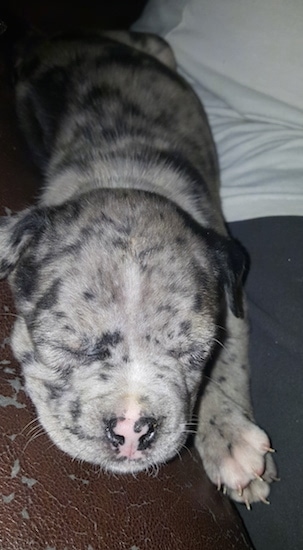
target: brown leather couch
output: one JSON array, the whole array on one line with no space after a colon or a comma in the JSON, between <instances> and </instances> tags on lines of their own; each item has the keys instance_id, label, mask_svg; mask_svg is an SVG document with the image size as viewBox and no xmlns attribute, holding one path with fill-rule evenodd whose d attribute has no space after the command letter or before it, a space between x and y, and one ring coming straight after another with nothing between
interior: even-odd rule
<instances>
[{"instance_id":1,"label":"brown leather couch","mask_svg":"<svg viewBox=\"0 0 303 550\"><path fill-rule=\"evenodd\" d=\"M186 450L179 457L160 469L158 475L114 476L103 473L93 466L75 461L55 448L36 421L35 410L24 392L20 369L10 350L9 338L15 315L13 302L7 282L0 282L0 426L0 550L190 550L243 549L252 548L239 517L231 503L206 478L202 465L194 449ZM0 58L0 198L1 216L19 210L34 201L41 180L29 159L17 127L13 105L13 93L4 75L3 62ZM35 24L39 18L33 3L26 3ZM139 2L135 2L137 10Z\"/></svg>"}]
</instances>

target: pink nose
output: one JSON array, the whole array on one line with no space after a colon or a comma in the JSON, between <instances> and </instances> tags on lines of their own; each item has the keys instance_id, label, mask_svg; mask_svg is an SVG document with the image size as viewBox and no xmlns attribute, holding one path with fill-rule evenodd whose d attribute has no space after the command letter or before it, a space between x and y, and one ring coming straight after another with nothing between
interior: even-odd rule
<instances>
[{"instance_id":1,"label":"pink nose","mask_svg":"<svg viewBox=\"0 0 303 550\"><path fill-rule=\"evenodd\" d=\"M118 450L120 456L124 456L130 459L136 459L142 457L142 451L146 450L151 444L155 438L157 427L157 422L155 418L142 416L138 419L119 417L120 418L113 417L107 424L105 430L107 436L112 445Z\"/></svg>"}]
</instances>

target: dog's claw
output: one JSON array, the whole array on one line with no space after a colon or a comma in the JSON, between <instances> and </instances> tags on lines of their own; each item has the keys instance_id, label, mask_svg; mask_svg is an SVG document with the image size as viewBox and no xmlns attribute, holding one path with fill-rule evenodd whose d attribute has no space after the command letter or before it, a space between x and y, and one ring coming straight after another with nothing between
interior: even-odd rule
<instances>
[{"instance_id":1,"label":"dog's claw","mask_svg":"<svg viewBox=\"0 0 303 550\"><path fill-rule=\"evenodd\" d=\"M251 508L250 504L248 500L245 500L244 502L247 509L249 512L251 509Z\"/></svg>"},{"instance_id":2,"label":"dog's claw","mask_svg":"<svg viewBox=\"0 0 303 550\"><path fill-rule=\"evenodd\" d=\"M258 479L260 481L264 482L264 479L258 474L254 471L253 470L253 474L257 480Z\"/></svg>"}]
</instances>

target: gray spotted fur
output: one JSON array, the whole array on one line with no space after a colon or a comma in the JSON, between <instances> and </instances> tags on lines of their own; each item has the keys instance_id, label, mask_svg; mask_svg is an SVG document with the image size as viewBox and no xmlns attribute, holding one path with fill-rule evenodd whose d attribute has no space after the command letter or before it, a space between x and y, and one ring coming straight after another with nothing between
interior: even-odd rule
<instances>
[{"instance_id":1,"label":"gray spotted fur","mask_svg":"<svg viewBox=\"0 0 303 550\"><path fill-rule=\"evenodd\" d=\"M102 468L117 472L132 472L147 468L172 458L185 442L205 367L211 374L201 399L196 444L209 477L219 486L224 485L233 498L245 502L266 499L275 471L266 434L253 423L248 384L247 329L245 306L241 292L242 252L227 234L219 201L219 179L215 148L203 108L186 82L177 75L173 55L167 44L155 36L121 32L74 38L59 38L31 47L17 65L18 81L16 91L18 116L32 153L44 176L44 188L37 206L0 221L0 273L3 278L9 274L19 314L13 333L12 344L16 356L22 364L27 390L36 407L39 419L53 441L64 451L77 458L99 464ZM158 419L157 437L139 460L120 459L104 434L104 425L118 409L120 401L130 395L140 403L141 413Z\"/></svg>"}]
</instances>

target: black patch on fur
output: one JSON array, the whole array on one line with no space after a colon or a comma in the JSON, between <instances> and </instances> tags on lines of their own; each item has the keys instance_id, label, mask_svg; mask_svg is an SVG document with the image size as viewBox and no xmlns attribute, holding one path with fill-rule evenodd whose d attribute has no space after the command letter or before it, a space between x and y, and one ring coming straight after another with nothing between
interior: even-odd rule
<instances>
[{"instance_id":1,"label":"black patch on fur","mask_svg":"<svg viewBox=\"0 0 303 550\"><path fill-rule=\"evenodd\" d=\"M123 236L128 236L131 234L132 230L132 224L131 220L127 217L123 223L119 222L119 224L116 223L115 228L116 231Z\"/></svg>"},{"instance_id":2,"label":"black patch on fur","mask_svg":"<svg viewBox=\"0 0 303 550\"><path fill-rule=\"evenodd\" d=\"M198 313L202 310L203 304L204 301L202 292L197 292L194 297L193 308L194 312Z\"/></svg>"},{"instance_id":3,"label":"black patch on fur","mask_svg":"<svg viewBox=\"0 0 303 550\"><path fill-rule=\"evenodd\" d=\"M27 352L22 355L21 362L24 365L31 364L35 359L34 352Z\"/></svg>"},{"instance_id":4,"label":"black patch on fur","mask_svg":"<svg viewBox=\"0 0 303 550\"><path fill-rule=\"evenodd\" d=\"M95 300L96 296L95 295L92 291L87 290L83 292L83 298L87 301L89 302Z\"/></svg>"},{"instance_id":5,"label":"black patch on fur","mask_svg":"<svg viewBox=\"0 0 303 550\"><path fill-rule=\"evenodd\" d=\"M177 237L176 238L176 244L181 245L182 245L182 246L186 244L186 239L183 237L179 236Z\"/></svg>"},{"instance_id":6,"label":"black patch on fur","mask_svg":"<svg viewBox=\"0 0 303 550\"><path fill-rule=\"evenodd\" d=\"M45 226L46 220L46 216L45 214L46 210L37 208L30 211L19 220L16 224L11 235L10 244L13 248L18 246L24 238L25 236L32 235L38 236L41 232Z\"/></svg>"},{"instance_id":7,"label":"black patch on fur","mask_svg":"<svg viewBox=\"0 0 303 550\"><path fill-rule=\"evenodd\" d=\"M179 326L180 330L179 335L180 337L182 335L187 336L190 330L191 330L192 324L190 320L185 320L187 321L182 321Z\"/></svg>"},{"instance_id":8,"label":"black patch on fur","mask_svg":"<svg viewBox=\"0 0 303 550\"><path fill-rule=\"evenodd\" d=\"M78 439L83 440L88 439L86 440L93 439L92 437L86 435L82 428L79 426L72 427L68 426L65 426L65 429L73 435L77 436Z\"/></svg>"},{"instance_id":9,"label":"black patch on fur","mask_svg":"<svg viewBox=\"0 0 303 550\"><path fill-rule=\"evenodd\" d=\"M58 300L59 293L62 282L60 278L59 278L57 279L56 279L39 300L36 306L37 311L50 309L57 304Z\"/></svg>"},{"instance_id":10,"label":"black patch on fur","mask_svg":"<svg viewBox=\"0 0 303 550\"><path fill-rule=\"evenodd\" d=\"M65 203L52 208L53 212L52 211L55 220L58 215L60 216L60 221L63 220L68 225L73 223L79 218L82 213L83 209L83 205L80 199L75 199L77 200L72 200Z\"/></svg>"},{"instance_id":11,"label":"black patch on fur","mask_svg":"<svg viewBox=\"0 0 303 550\"><path fill-rule=\"evenodd\" d=\"M108 361L104 361L102 364L102 370L106 370L107 372L111 371L114 367L116 365L114 365Z\"/></svg>"},{"instance_id":12,"label":"black patch on fur","mask_svg":"<svg viewBox=\"0 0 303 550\"><path fill-rule=\"evenodd\" d=\"M46 221L45 209L34 208L29 211L30 212L20 214L20 219L16 221L15 217L8 217L0 218L0 222L1 226L7 226L8 232L11 227L11 233L9 239L9 244L15 257L13 262L9 260L10 253L8 253L8 258L5 258L1 261L0 266L2 273L2 277L7 275L15 266L17 262L19 262L18 269L19 270L23 254L30 245L36 247L43 232ZM33 258L29 257L25 261L22 271L30 271L29 277L20 275L20 281L24 280L24 292L27 293L27 287L29 290L29 286L32 273L32 268L34 264ZM24 295L21 288L20 296ZM16 248L18 250L19 258L16 252ZM34 246L32 244L34 240Z\"/></svg>"},{"instance_id":13,"label":"black patch on fur","mask_svg":"<svg viewBox=\"0 0 303 550\"><path fill-rule=\"evenodd\" d=\"M0 263L0 277L4 277L8 275L7 274L11 272L15 265L6 259L2 259Z\"/></svg>"},{"instance_id":14,"label":"black patch on fur","mask_svg":"<svg viewBox=\"0 0 303 550\"><path fill-rule=\"evenodd\" d=\"M49 399L54 400L61 398L64 393L65 390L63 386L59 386L54 384L48 383L50 382L45 382L44 385L48 392Z\"/></svg>"},{"instance_id":15,"label":"black patch on fur","mask_svg":"<svg viewBox=\"0 0 303 550\"><path fill-rule=\"evenodd\" d=\"M30 299L35 291L36 287L38 266L33 256L27 256L22 260L17 269L14 281L14 285L16 294L19 299Z\"/></svg>"},{"instance_id":16,"label":"black patch on fur","mask_svg":"<svg viewBox=\"0 0 303 550\"><path fill-rule=\"evenodd\" d=\"M58 262L59 259L63 257L64 259L68 254L73 256L79 254L82 248L85 244L85 242L79 239L79 240L64 247L60 249L58 248L51 247L49 252L44 256L43 261L43 266L50 264L54 262Z\"/></svg>"},{"instance_id":17,"label":"black patch on fur","mask_svg":"<svg viewBox=\"0 0 303 550\"><path fill-rule=\"evenodd\" d=\"M75 401L71 402L70 409L70 413L74 421L77 421L80 417L82 413L82 409L80 399L76 399Z\"/></svg>"},{"instance_id":18,"label":"black patch on fur","mask_svg":"<svg viewBox=\"0 0 303 550\"><path fill-rule=\"evenodd\" d=\"M70 325L65 324L62 328L66 331L67 331L73 334L76 334L76 330Z\"/></svg>"},{"instance_id":19,"label":"black patch on fur","mask_svg":"<svg viewBox=\"0 0 303 550\"><path fill-rule=\"evenodd\" d=\"M61 311L54 311L53 314L57 319L63 319L67 318L67 316L65 312Z\"/></svg>"},{"instance_id":20,"label":"black patch on fur","mask_svg":"<svg viewBox=\"0 0 303 550\"><path fill-rule=\"evenodd\" d=\"M78 254L84 245L85 243L81 240L80 239L70 244L63 248L60 252L60 254L64 256L69 255L78 255Z\"/></svg>"},{"instance_id":21,"label":"black patch on fur","mask_svg":"<svg viewBox=\"0 0 303 550\"><path fill-rule=\"evenodd\" d=\"M64 361L64 366L57 369L58 375L59 373L60 380L63 380L66 384L70 380L72 373L74 369L72 365L70 365L65 362Z\"/></svg>"},{"instance_id":22,"label":"black patch on fur","mask_svg":"<svg viewBox=\"0 0 303 550\"><path fill-rule=\"evenodd\" d=\"M123 250L127 250L128 246L128 243L125 239L119 238L112 240L112 244L114 248L118 248Z\"/></svg>"},{"instance_id":23,"label":"black patch on fur","mask_svg":"<svg viewBox=\"0 0 303 550\"><path fill-rule=\"evenodd\" d=\"M108 332L104 333L101 337L88 351L88 356L96 360L103 360L109 358L111 355L111 348L116 347L119 343L123 341L123 337L119 331L112 332Z\"/></svg>"}]
</instances>

